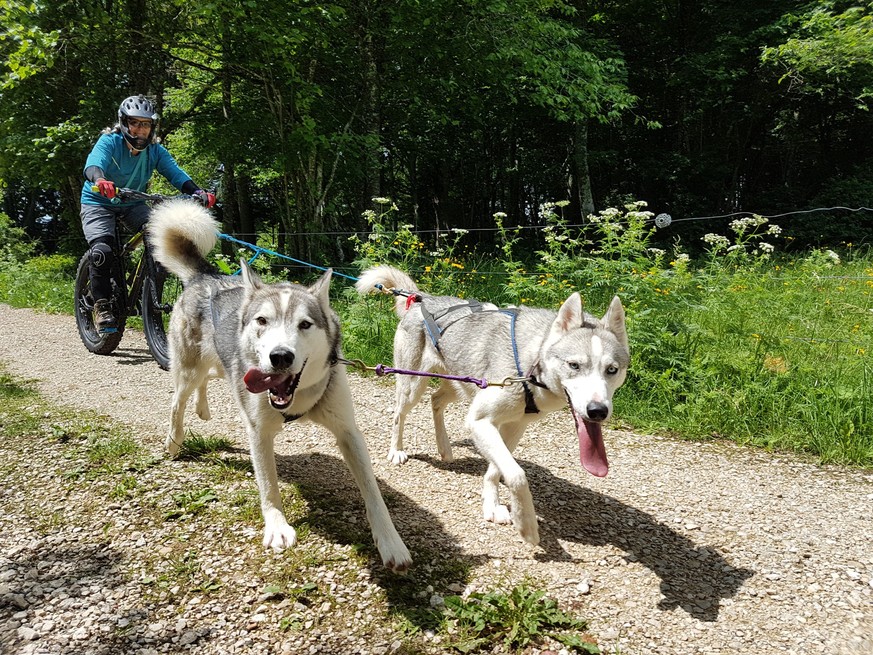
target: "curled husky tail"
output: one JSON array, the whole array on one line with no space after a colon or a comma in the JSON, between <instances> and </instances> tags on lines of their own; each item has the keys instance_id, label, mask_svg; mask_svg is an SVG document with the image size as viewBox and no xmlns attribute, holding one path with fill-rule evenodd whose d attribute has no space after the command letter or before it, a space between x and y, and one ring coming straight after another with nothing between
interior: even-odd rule
<instances>
[{"instance_id":1,"label":"curled husky tail","mask_svg":"<svg viewBox=\"0 0 873 655\"><path fill-rule=\"evenodd\" d=\"M219 225L208 211L198 203L188 200L178 199L162 203L153 209L146 227L147 235L152 247L152 252L155 259L183 281L183 285L198 274L213 272L213 268L204 258L212 249L217 241L219 230Z\"/></svg>"},{"instance_id":2,"label":"curled husky tail","mask_svg":"<svg viewBox=\"0 0 873 655\"><path fill-rule=\"evenodd\" d=\"M395 289L413 292L417 292L418 288L415 282L404 272L392 267L383 265L368 269L363 272L355 285L357 291L362 295L376 292L380 287L386 289ZM405 297L396 295L395 306L395 312L401 317L407 312L407 302Z\"/></svg>"}]
</instances>

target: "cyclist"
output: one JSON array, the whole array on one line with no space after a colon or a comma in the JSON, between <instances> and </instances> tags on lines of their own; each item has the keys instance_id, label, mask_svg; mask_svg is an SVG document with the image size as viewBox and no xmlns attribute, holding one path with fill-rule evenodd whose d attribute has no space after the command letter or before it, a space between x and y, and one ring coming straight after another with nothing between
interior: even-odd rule
<instances>
[{"instance_id":1,"label":"cyclist","mask_svg":"<svg viewBox=\"0 0 873 655\"><path fill-rule=\"evenodd\" d=\"M197 186L186 172L180 168L166 148L157 142L155 136L159 117L152 102L141 94L123 99L117 112L118 122L113 128L105 128L87 158L84 169L85 179L81 195L81 217L84 235L89 246L91 295L94 301L94 324L99 332L111 332L117 330L117 322L112 305L111 273L114 257L116 219L120 219L133 230L139 231L148 220L149 208L143 201L114 202L116 187L125 187L144 192L155 170L162 174L175 188L198 199L209 209L215 204L215 196ZM92 186L98 187L98 192L92 191Z\"/></svg>"}]
</instances>

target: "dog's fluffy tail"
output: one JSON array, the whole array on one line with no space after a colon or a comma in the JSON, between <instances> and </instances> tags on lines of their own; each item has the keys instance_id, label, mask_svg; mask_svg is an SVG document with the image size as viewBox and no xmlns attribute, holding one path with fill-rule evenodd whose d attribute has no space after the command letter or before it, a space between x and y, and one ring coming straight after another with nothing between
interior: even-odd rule
<instances>
[{"instance_id":1,"label":"dog's fluffy tail","mask_svg":"<svg viewBox=\"0 0 873 655\"><path fill-rule=\"evenodd\" d=\"M214 272L213 268L204 257L212 250L218 239L219 225L209 212L200 204L190 200L177 199L162 203L153 209L146 227L147 234L155 260L181 279L184 284L197 275Z\"/></svg>"},{"instance_id":2,"label":"dog's fluffy tail","mask_svg":"<svg viewBox=\"0 0 873 655\"><path fill-rule=\"evenodd\" d=\"M404 272L389 266L382 265L365 270L355 284L356 290L362 295L369 293L374 293L382 289L387 290L394 289L412 292L417 292L418 288L415 282ZM401 317L407 312L407 299L402 296L396 296L395 305L395 312Z\"/></svg>"}]
</instances>

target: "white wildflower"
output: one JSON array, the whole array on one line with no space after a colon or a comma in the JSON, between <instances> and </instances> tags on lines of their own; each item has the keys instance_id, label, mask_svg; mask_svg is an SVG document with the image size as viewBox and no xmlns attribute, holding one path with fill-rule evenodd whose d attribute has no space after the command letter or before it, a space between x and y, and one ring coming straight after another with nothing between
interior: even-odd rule
<instances>
[{"instance_id":1,"label":"white wildflower","mask_svg":"<svg viewBox=\"0 0 873 655\"><path fill-rule=\"evenodd\" d=\"M714 246L717 248L723 248L729 246L729 240L727 237L713 233L708 233L702 237L705 242Z\"/></svg>"},{"instance_id":2,"label":"white wildflower","mask_svg":"<svg viewBox=\"0 0 873 655\"><path fill-rule=\"evenodd\" d=\"M830 258L833 264L840 264L840 258L838 254L832 250L825 250L825 255Z\"/></svg>"},{"instance_id":3,"label":"white wildflower","mask_svg":"<svg viewBox=\"0 0 873 655\"><path fill-rule=\"evenodd\" d=\"M685 253L679 253L676 257L676 261L678 262L682 262L686 263L690 261L690 258L689 254Z\"/></svg>"},{"instance_id":4,"label":"white wildflower","mask_svg":"<svg viewBox=\"0 0 873 655\"><path fill-rule=\"evenodd\" d=\"M653 247L649 247L648 251L652 256L656 257L660 257L666 255L666 251L662 249Z\"/></svg>"},{"instance_id":5,"label":"white wildflower","mask_svg":"<svg viewBox=\"0 0 873 655\"><path fill-rule=\"evenodd\" d=\"M782 229L780 226L773 224L768 229L766 233L766 234L771 235L778 235L782 233Z\"/></svg>"},{"instance_id":6,"label":"white wildflower","mask_svg":"<svg viewBox=\"0 0 873 655\"><path fill-rule=\"evenodd\" d=\"M383 205L391 203L391 201L389 198L381 197L373 197L372 200L375 204Z\"/></svg>"}]
</instances>

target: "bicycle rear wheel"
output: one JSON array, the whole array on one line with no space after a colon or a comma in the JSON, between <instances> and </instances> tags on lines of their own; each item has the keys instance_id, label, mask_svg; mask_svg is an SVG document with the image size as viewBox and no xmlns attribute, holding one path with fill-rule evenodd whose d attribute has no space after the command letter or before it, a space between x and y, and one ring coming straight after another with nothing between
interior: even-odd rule
<instances>
[{"instance_id":1,"label":"bicycle rear wheel","mask_svg":"<svg viewBox=\"0 0 873 655\"><path fill-rule=\"evenodd\" d=\"M87 251L79 261L74 289L74 302L76 323L80 338L88 351L100 355L110 355L118 346L123 336L126 320L125 303L121 297L117 282L113 282L114 291L113 296L113 304L118 326L116 332L104 333L98 332L93 320L93 301L90 288L90 255Z\"/></svg>"},{"instance_id":2,"label":"bicycle rear wheel","mask_svg":"<svg viewBox=\"0 0 873 655\"><path fill-rule=\"evenodd\" d=\"M170 365L170 355L167 334L172 308L182 291L182 285L180 280L157 263L148 255L149 259L144 280L141 302L141 307L144 333L151 354L161 368L168 370Z\"/></svg>"}]
</instances>

